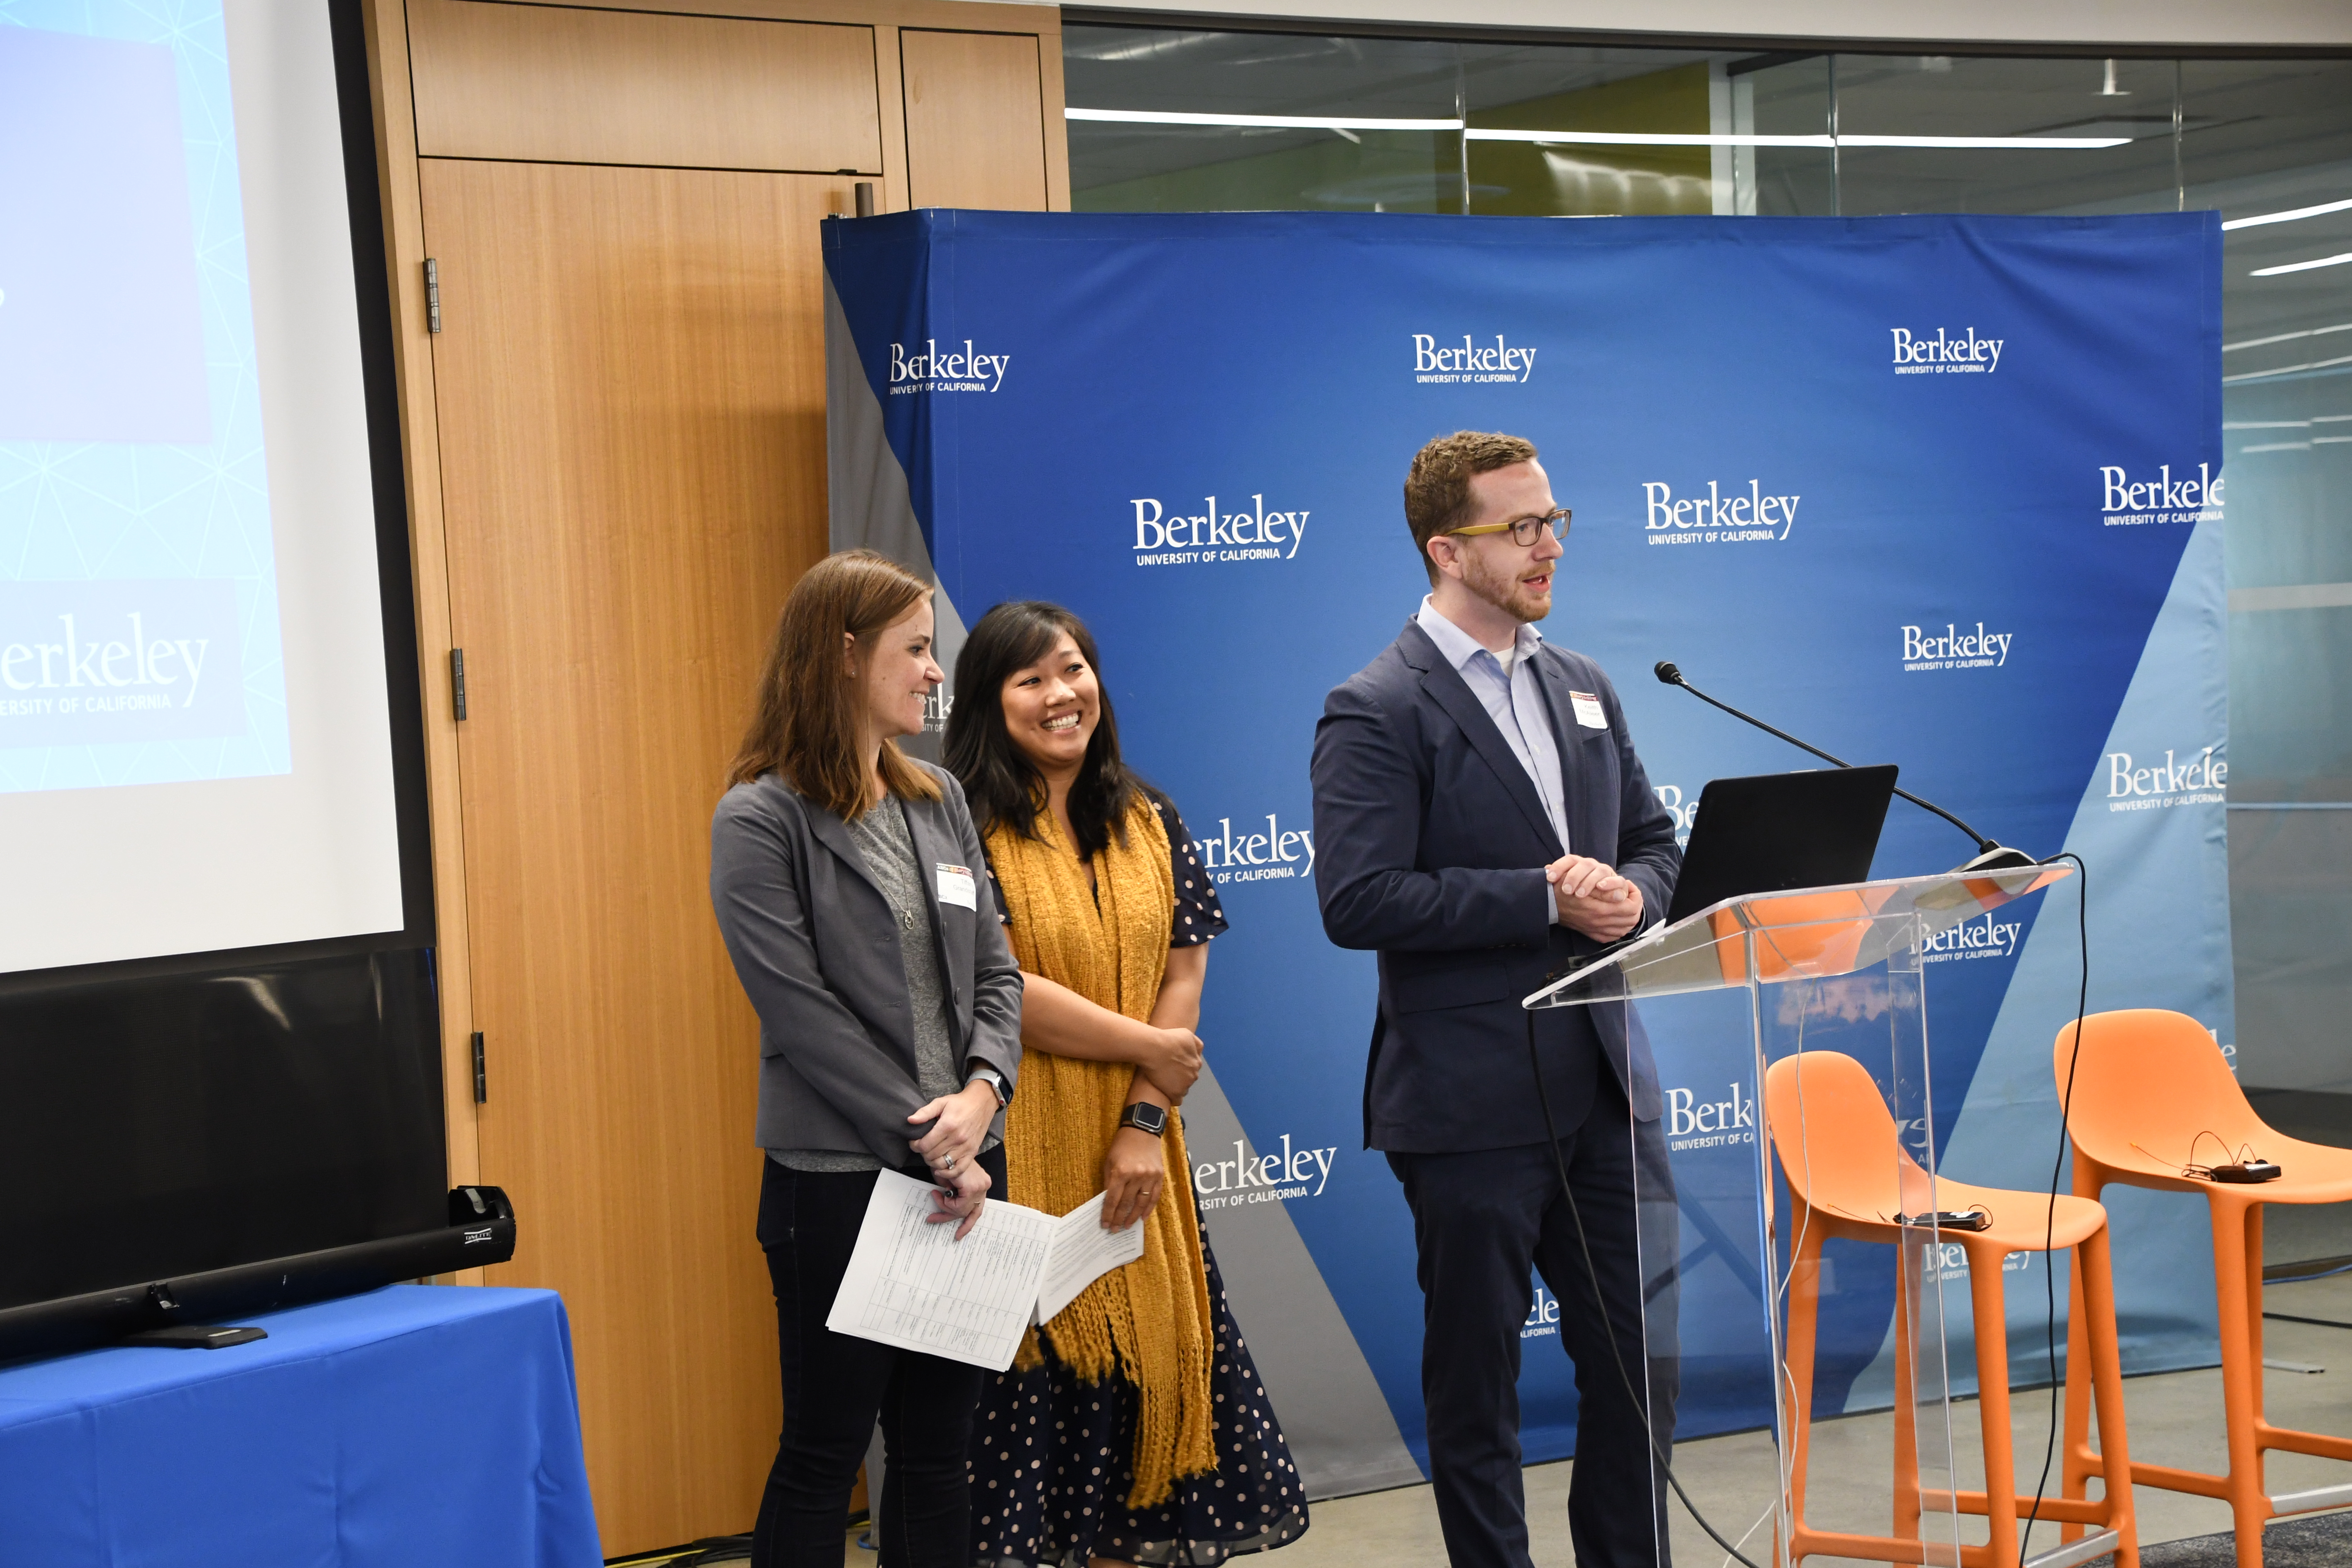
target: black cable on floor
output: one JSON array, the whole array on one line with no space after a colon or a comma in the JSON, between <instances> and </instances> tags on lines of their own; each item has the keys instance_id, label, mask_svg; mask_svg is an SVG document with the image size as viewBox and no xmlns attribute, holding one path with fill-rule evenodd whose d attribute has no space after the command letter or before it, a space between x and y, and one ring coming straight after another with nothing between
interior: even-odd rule
<instances>
[{"instance_id":1,"label":"black cable on floor","mask_svg":"<svg viewBox=\"0 0 2352 1568\"><path fill-rule=\"evenodd\" d=\"M2061 1100L2061 1123L2049 1189L2043 1248L2047 1312L2045 1332L2051 1385L2051 1408L2044 1461L2032 1508L2020 1532L2018 1568L2024 1568L2032 1532L2044 1499L2060 1429L2063 1388L2058 1373L2055 1349L2054 1235L2055 1203L2070 1142L2071 1100L2087 1005L2088 952L2087 942L2087 867L2078 854L2063 850L2040 863L2045 865L2060 860L2073 861L2079 874L2078 931L2081 957L2077 1017L2070 1048L2066 1079Z\"/></svg>"},{"instance_id":2,"label":"black cable on floor","mask_svg":"<svg viewBox=\"0 0 2352 1568\"><path fill-rule=\"evenodd\" d=\"M1648 1400L1636 1392L1624 1362L1589 1247L1567 1173L1538 1052L1533 1010L1525 1012L1528 1052L1549 1148L1575 1228L1580 1254L1611 1352L1627 1395L1639 1415L1652 1455L1687 1512L1711 1540L1746 1568L1759 1568L1706 1519L1684 1489L1658 1443L1651 1422ZM1640 1233L1637 1213L1636 1236Z\"/></svg>"}]
</instances>

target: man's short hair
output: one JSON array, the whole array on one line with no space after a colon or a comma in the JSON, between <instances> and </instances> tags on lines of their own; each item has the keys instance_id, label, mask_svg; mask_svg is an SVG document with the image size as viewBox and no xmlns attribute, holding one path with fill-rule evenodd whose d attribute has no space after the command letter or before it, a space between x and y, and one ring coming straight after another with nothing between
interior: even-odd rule
<instances>
[{"instance_id":1,"label":"man's short hair","mask_svg":"<svg viewBox=\"0 0 2352 1568\"><path fill-rule=\"evenodd\" d=\"M1465 430L1430 440L1414 457L1403 486L1404 513L1417 550L1433 584L1439 574L1426 548L1431 538L1470 522L1475 512L1470 480L1476 475L1534 459L1538 452L1531 442L1513 435Z\"/></svg>"}]
</instances>

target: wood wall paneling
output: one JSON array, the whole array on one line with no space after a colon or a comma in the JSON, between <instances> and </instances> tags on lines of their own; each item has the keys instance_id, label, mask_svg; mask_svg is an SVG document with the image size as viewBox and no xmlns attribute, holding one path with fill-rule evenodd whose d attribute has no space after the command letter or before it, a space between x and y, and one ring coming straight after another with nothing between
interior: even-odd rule
<instances>
[{"instance_id":1,"label":"wood wall paneling","mask_svg":"<svg viewBox=\"0 0 2352 1568\"><path fill-rule=\"evenodd\" d=\"M1048 210L1070 211L1071 196L1066 127L1064 65L1059 37L1040 37L1042 134L1045 151Z\"/></svg>"},{"instance_id":2,"label":"wood wall paneling","mask_svg":"<svg viewBox=\"0 0 2352 1568\"><path fill-rule=\"evenodd\" d=\"M905 28L900 31L910 205L1045 211L1048 206L1043 87L1037 36Z\"/></svg>"},{"instance_id":3,"label":"wood wall paneling","mask_svg":"<svg viewBox=\"0 0 2352 1568\"><path fill-rule=\"evenodd\" d=\"M460 779L446 656L451 640L434 382L424 298L424 252L406 41L399 0L363 0L363 24L374 91L373 107L393 320L394 355L402 438L425 727L429 816L434 875L447 1174L452 1186L481 1182L469 1045L472 1024ZM484 1270L470 1268L449 1277L460 1284L480 1284Z\"/></svg>"},{"instance_id":4,"label":"wood wall paneling","mask_svg":"<svg viewBox=\"0 0 2352 1568\"><path fill-rule=\"evenodd\" d=\"M883 165L872 26L674 16L459 0L409 0L417 148L421 155L621 164L879 174Z\"/></svg>"},{"instance_id":5,"label":"wood wall paneling","mask_svg":"<svg viewBox=\"0 0 2352 1568\"><path fill-rule=\"evenodd\" d=\"M761 19L988 31L1048 37L1058 49L1061 21L1059 7L1027 0L626 0L625 9L637 13L729 16ZM498 3L582 8L588 0L498 0Z\"/></svg>"},{"instance_id":6,"label":"wood wall paneling","mask_svg":"<svg viewBox=\"0 0 2352 1568\"><path fill-rule=\"evenodd\" d=\"M906 122L901 85L903 71L900 49L901 28L877 25L875 29L877 79L880 85L879 117L882 129L884 178L875 192L877 213L908 209Z\"/></svg>"},{"instance_id":7,"label":"wood wall paneling","mask_svg":"<svg viewBox=\"0 0 2352 1568\"><path fill-rule=\"evenodd\" d=\"M460 729L477 1023L491 1041L492 1093L479 1118L483 1172L512 1193L520 1218L518 1256L490 1281L561 1289L572 1316L586 1448L608 1555L749 1527L779 1426L773 1305L753 1232L761 1157L751 1143L758 1032L708 907L708 828L772 619L790 584L826 547L819 222L842 198L840 180L798 175L426 160L423 175L425 232L439 262L444 327L435 349L455 635L467 648L470 717Z\"/></svg>"},{"instance_id":8,"label":"wood wall paneling","mask_svg":"<svg viewBox=\"0 0 2352 1568\"><path fill-rule=\"evenodd\" d=\"M757 1029L716 937L706 900L707 824L773 614L793 580L825 548L820 218L852 207L847 168L878 181L879 205L1067 206L1057 11L947 0L633 0L625 12L547 0L366 0L418 605L442 962L450 1177L508 1185L521 1217L519 1257L493 1279L559 1289L571 1314L587 1452L607 1554L749 1528L778 1424L772 1304L752 1229L760 1165L750 1144ZM469 719L450 712L446 649L468 649ZM422 263L439 262L446 331L426 334ZM487 1035L490 1102L472 1103L468 1033Z\"/></svg>"}]
</instances>

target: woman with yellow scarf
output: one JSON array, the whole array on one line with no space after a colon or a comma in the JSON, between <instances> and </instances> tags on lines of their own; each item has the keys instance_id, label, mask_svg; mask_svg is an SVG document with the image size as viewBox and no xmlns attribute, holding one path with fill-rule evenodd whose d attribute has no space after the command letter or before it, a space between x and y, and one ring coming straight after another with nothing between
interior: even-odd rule
<instances>
[{"instance_id":1,"label":"woman with yellow scarf","mask_svg":"<svg viewBox=\"0 0 2352 1568\"><path fill-rule=\"evenodd\" d=\"M959 657L944 760L965 786L999 893L1008 942L1023 973L1022 1068L1005 1123L1006 1198L1060 1216L1102 1193L1106 1227L1145 1226L1144 1256L1099 1278L1025 1344L1013 1369L987 1383L972 1430L971 1484L975 1568L1083 1568L1095 1563L1204 1564L1286 1544L1305 1532L1307 1512L1297 1469L1229 1310L1194 1205L1178 1106L1201 1068L1198 1020L1209 939L1226 927L1210 880L1171 802L1125 768L1092 637L1077 616L1055 605L1024 602L995 605L973 628Z\"/></svg>"}]
</instances>

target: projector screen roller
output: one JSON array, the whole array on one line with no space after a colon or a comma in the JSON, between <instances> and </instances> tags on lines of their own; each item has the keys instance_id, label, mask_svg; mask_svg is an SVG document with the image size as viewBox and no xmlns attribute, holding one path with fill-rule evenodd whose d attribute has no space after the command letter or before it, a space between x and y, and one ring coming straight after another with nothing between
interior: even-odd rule
<instances>
[{"instance_id":1,"label":"projector screen roller","mask_svg":"<svg viewBox=\"0 0 2352 1568\"><path fill-rule=\"evenodd\" d=\"M115 0L20 0L0 16L0 830L11 897L0 901L0 973L364 936L404 928L383 617L351 223L328 9L248 0L165 16Z\"/></svg>"}]
</instances>

